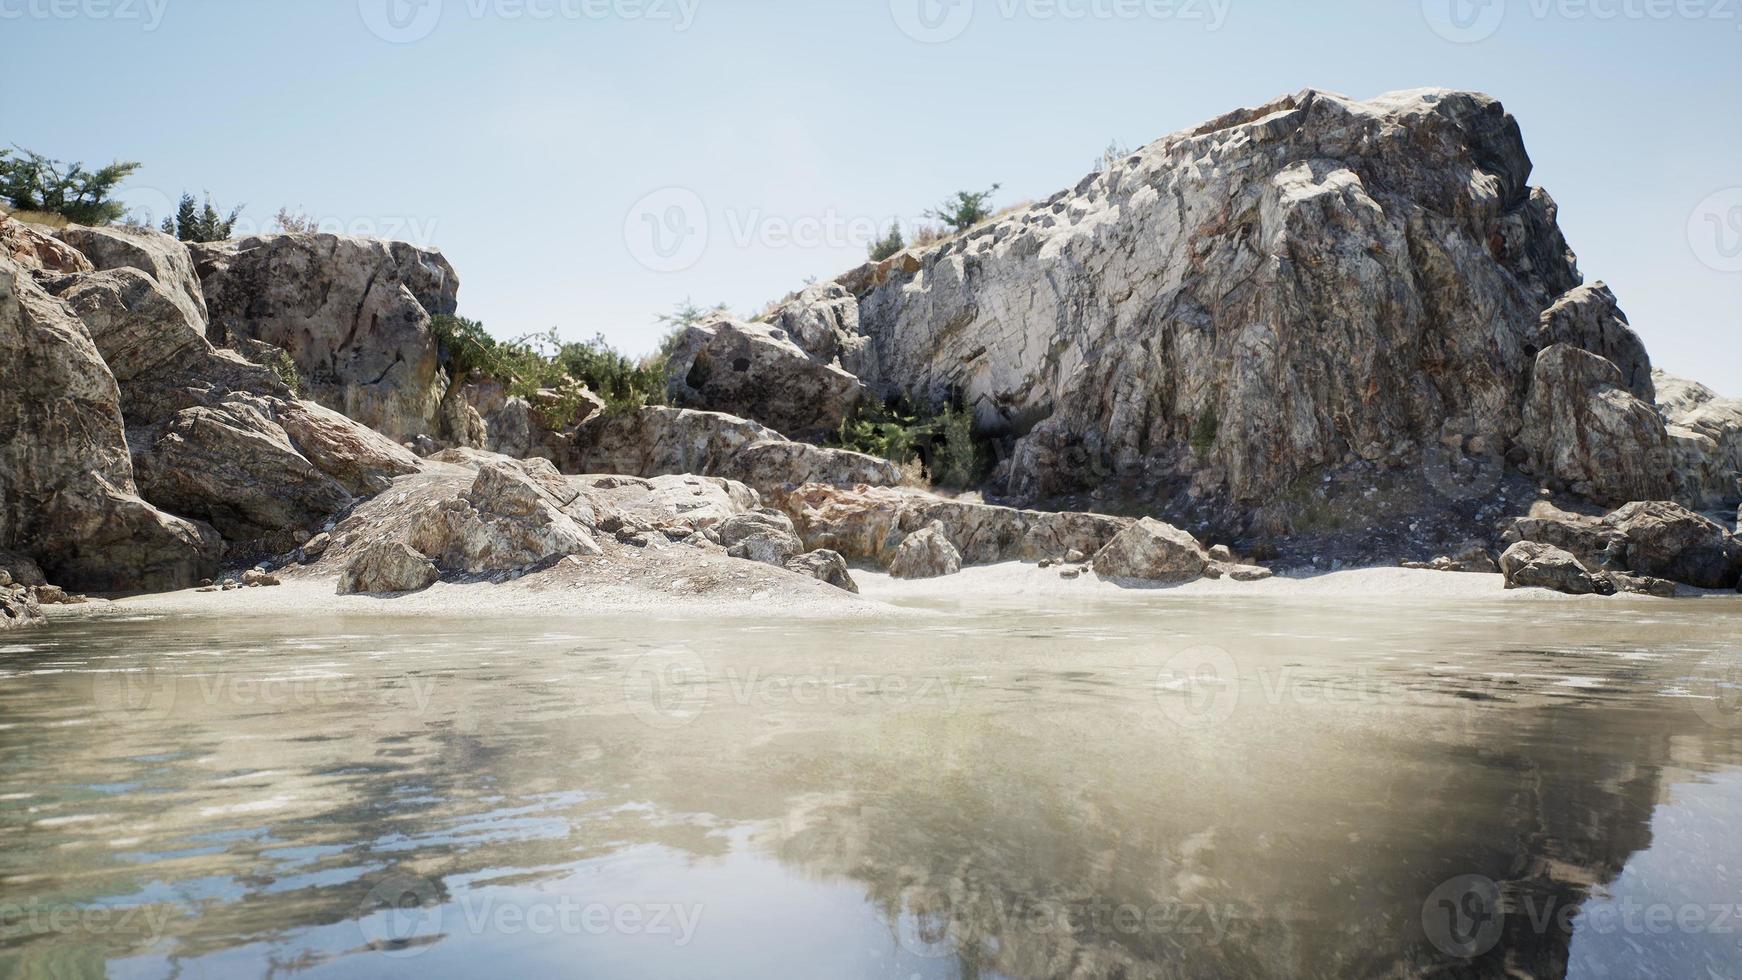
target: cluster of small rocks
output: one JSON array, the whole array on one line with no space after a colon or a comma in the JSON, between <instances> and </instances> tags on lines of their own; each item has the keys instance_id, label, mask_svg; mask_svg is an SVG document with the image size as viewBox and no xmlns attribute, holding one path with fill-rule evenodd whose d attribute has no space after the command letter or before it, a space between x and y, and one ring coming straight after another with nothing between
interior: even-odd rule
<instances>
[{"instance_id":1,"label":"cluster of small rocks","mask_svg":"<svg viewBox=\"0 0 1742 980\"><path fill-rule=\"evenodd\" d=\"M202 580L196 592L207 593L234 591L245 588L276 587L282 584L281 580L267 570L266 566L262 565L243 571L239 577L228 576L218 580L208 579Z\"/></svg>"}]
</instances>

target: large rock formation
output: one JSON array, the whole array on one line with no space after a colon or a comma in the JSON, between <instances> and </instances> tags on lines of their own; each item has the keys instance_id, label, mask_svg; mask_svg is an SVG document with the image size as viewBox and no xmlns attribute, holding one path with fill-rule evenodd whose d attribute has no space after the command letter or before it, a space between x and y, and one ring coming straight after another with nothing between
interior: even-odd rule
<instances>
[{"instance_id":1,"label":"large rock formation","mask_svg":"<svg viewBox=\"0 0 1742 980\"><path fill-rule=\"evenodd\" d=\"M203 331L207 316L204 294L187 246L175 238L153 230L122 227L89 227L74 225L56 232L56 236L82 254L96 270L134 269L142 271L164 287L189 321L200 324Z\"/></svg>"},{"instance_id":2,"label":"large rock formation","mask_svg":"<svg viewBox=\"0 0 1742 980\"><path fill-rule=\"evenodd\" d=\"M429 330L430 317L456 310L458 278L442 254L407 244L321 234L261 236L194 246L194 257L209 312L209 337L220 346L240 346L249 341L265 343L289 353L314 400L378 430L398 442L433 430L447 385L439 370L436 341Z\"/></svg>"},{"instance_id":3,"label":"large rock formation","mask_svg":"<svg viewBox=\"0 0 1742 980\"><path fill-rule=\"evenodd\" d=\"M1210 563L1210 558L1203 546L1187 532L1151 518L1144 518L1119 534L1092 558L1096 573L1104 578L1166 584L1193 581L1203 576Z\"/></svg>"},{"instance_id":4,"label":"large rock formation","mask_svg":"<svg viewBox=\"0 0 1742 980\"><path fill-rule=\"evenodd\" d=\"M936 404L957 395L974 407L981 433L1006 440L1010 453L991 490L1043 501L1094 488L1163 514L1190 514L1218 533L1268 539L1289 523L1288 505L1319 478L1368 460L1422 485L1368 496L1369 503L1425 513L1492 492L1508 462L1609 503L1670 493L1668 437L1653 416L1650 361L1607 287L1583 282L1547 194L1528 185L1531 167L1516 121L1491 97L1439 89L1394 93L1364 102L1309 90L1165 138L1052 198L936 245L853 270L835 283L859 300L851 314L829 293L808 290L770 317L819 353L834 351L880 394ZM1494 477L1466 484L1435 477L1467 470Z\"/></svg>"},{"instance_id":5,"label":"large rock formation","mask_svg":"<svg viewBox=\"0 0 1742 980\"><path fill-rule=\"evenodd\" d=\"M1502 543L1540 545L1569 553L1593 574L1606 572L1620 589L1634 591L1625 573L1710 589L1734 588L1742 578L1742 542L1724 526L1670 501L1635 501L1599 518L1562 511L1542 502L1526 517L1514 520L1504 533Z\"/></svg>"},{"instance_id":6,"label":"large rock formation","mask_svg":"<svg viewBox=\"0 0 1742 980\"><path fill-rule=\"evenodd\" d=\"M1742 400L1720 398L1708 387L1659 372L1654 377L1659 408L1666 420L1677 483L1676 498L1689 505L1704 508L1725 508L1742 500Z\"/></svg>"},{"instance_id":7,"label":"large rock formation","mask_svg":"<svg viewBox=\"0 0 1742 980\"><path fill-rule=\"evenodd\" d=\"M36 561L56 583L83 591L161 590L184 587L215 571L220 543L212 528L168 515L139 498L123 426L120 390L82 324L61 301L45 293L33 280L29 270L0 257L0 430L7 434L0 444L0 549L20 552ZM0 221L16 239L26 236L15 222Z\"/></svg>"}]
</instances>

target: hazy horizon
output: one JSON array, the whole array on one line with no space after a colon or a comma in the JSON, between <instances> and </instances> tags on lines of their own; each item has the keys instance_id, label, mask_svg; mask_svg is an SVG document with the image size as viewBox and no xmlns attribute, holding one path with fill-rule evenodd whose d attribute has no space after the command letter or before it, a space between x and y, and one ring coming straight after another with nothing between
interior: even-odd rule
<instances>
[{"instance_id":1,"label":"hazy horizon","mask_svg":"<svg viewBox=\"0 0 1742 980\"><path fill-rule=\"evenodd\" d=\"M183 190L246 206L242 230L265 230L280 206L302 211L331 230L405 239L442 248L461 275L461 311L505 337L557 328L573 340L600 332L629 351L647 351L660 333L653 317L687 298L749 314L813 277L829 278L864 260L866 240L898 218L907 228L952 191L1002 185L996 204L1043 198L1080 180L1110 141L1134 148L1217 115L1311 86L1363 99L1396 89L1439 87L1485 90L1515 114L1586 279L1609 282L1660 367L1742 397L1742 348L1735 341L1742 287L1742 119L1733 101L1742 84L1742 13L1721 0L1438 0L1350 3L1329 11L1255 0L875 0L855 5L713 0L352 0L331 6L222 4L211 0L0 0L13 79L0 106L0 140L65 160L143 162L121 197L144 214L160 214ZM116 71L136 71L139 85L116 86Z\"/></svg>"}]
</instances>

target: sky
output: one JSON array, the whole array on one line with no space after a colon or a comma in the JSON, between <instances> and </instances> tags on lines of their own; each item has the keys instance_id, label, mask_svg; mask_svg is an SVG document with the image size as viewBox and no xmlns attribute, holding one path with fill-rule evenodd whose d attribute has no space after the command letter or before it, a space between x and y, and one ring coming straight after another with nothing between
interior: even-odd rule
<instances>
[{"instance_id":1,"label":"sky","mask_svg":"<svg viewBox=\"0 0 1742 980\"><path fill-rule=\"evenodd\" d=\"M326 230L398 238L441 248L460 273L460 310L504 338L556 329L569 340L600 335L630 352L651 350L664 330L654 318L688 299L751 314L812 278L829 279L863 261L869 238L896 219L909 226L954 191L1000 185L997 204L1044 198L1079 181L1110 141L1133 148L1228 111L1313 86L1357 97L1428 86L1484 90L1512 111L1587 279L1609 282L1660 367L1742 395L1742 0L507 0L0 0L0 141L71 161L144 163L120 196L142 215L160 214L183 190L246 206L240 230L267 230L281 206L318 220Z\"/></svg>"}]
</instances>

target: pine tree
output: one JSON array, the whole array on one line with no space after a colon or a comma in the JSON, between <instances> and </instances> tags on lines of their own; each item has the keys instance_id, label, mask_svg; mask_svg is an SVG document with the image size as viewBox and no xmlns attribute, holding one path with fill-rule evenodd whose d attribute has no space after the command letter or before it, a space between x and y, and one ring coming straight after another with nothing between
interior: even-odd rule
<instances>
[{"instance_id":1,"label":"pine tree","mask_svg":"<svg viewBox=\"0 0 1742 980\"><path fill-rule=\"evenodd\" d=\"M125 205L110 199L110 194L140 167L139 163L118 161L95 171L88 170L80 163L66 164L18 147L23 157L15 157L11 150L0 150L0 194L13 210L54 213L80 224L105 225L120 220L125 214Z\"/></svg>"},{"instance_id":2,"label":"pine tree","mask_svg":"<svg viewBox=\"0 0 1742 980\"><path fill-rule=\"evenodd\" d=\"M898 222L893 223L887 236L872 243L870 247L870 257L872 261L883 261L901 252L906 245Z\"/></svg>"}]
</instances>

